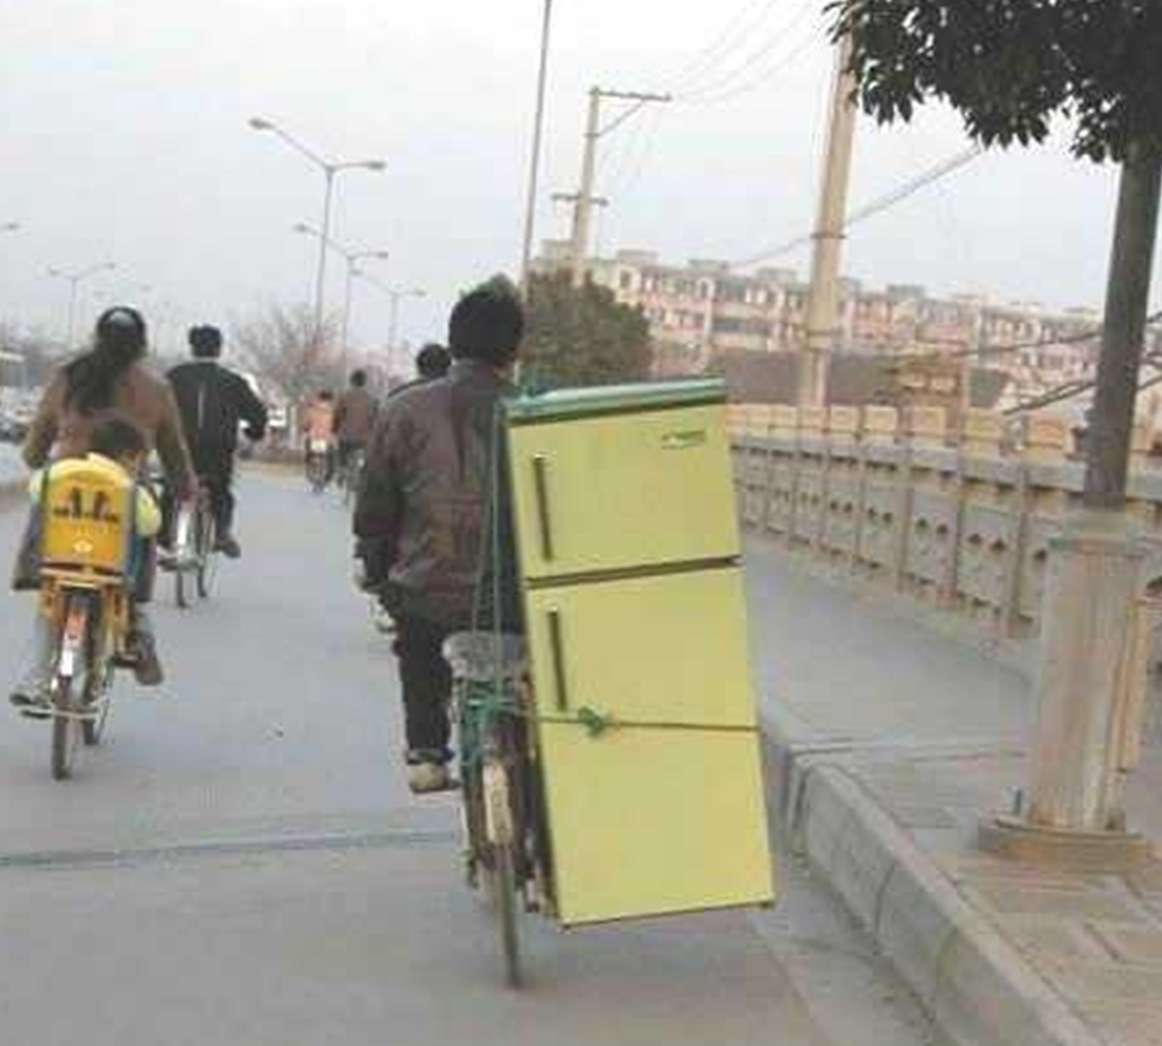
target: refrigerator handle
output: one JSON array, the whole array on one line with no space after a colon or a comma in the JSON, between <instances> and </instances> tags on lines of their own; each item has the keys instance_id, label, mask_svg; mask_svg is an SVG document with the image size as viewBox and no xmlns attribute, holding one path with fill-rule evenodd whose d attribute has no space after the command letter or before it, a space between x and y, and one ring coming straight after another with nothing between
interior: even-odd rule
<instances>
[{"instance_id":1,"label":"refrigerator handle","mask_svg":"<svg viewBox=\"0 0 1162 1046\"><path fill-rule=\"evenodd\" d=\"M552 657L556 702L557 711L564 712L568 710L568 695L564 659L563 640L561 622L561 613L556 607L548 610L549 637Z\"/></svg>"},{"instance_id":2,"label":"refrigerator handle","mask_svg":"<svg viewBox=\"0 0 1162 1046\"><path fill-rule=\"evenodd\" d=\"M547 456L538 453L532 458L541 542L542 556L545 561L551 561L554 557L554 552L548 496Z\"/></svg>"}]
</instances>

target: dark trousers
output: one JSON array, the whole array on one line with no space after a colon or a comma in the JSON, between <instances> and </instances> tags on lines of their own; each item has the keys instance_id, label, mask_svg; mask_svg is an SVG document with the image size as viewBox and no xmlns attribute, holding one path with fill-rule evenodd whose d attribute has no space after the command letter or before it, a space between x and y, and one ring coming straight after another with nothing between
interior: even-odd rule
<instances>
[{"instance_id":1,"label":"dark trousers","mask_svg":"<svg viewBox=\"0 0 1162 1046\"><path fill-rule=\"evenodd\" d=\"M234 460L232 453L228 455L193 455L195 469L199 482L206 490L218 534L226 534L231 531L235 509L235 501L232 491ZM161 502L163 521L161 544L166 548L172 547L176 517L176 508L171 487L167 482L162 489Z\"/></svg>"},{"instance_id":2,"label":"dark trousers","mask_svg":"<svg viewBox=\"0 0 1162 1046\"><path fill-rule=\"evenodd\" d=\"M443 762L450 758L449 743L451 733L448 708L452 689L452 671L442 654L442 646L450 631L446 627L418 617L397 616L394 651L398 659L406 722L406 736L410 759L414 761L433 759Z\"/></svg>"},{"instance_id":3,"label":"dark trousers","mask_svg":"<svg viewBox=\"0 0 1162 1046\"><path fill-rule=\"evenodd\" d=\"M235 501L232 491L233 470L234 464L232 456L224 460L196 462L196 468L200 478L207 491L211 509L219 535L227 534L231 531L235 508Z\"/></svg>"},{"instance_id":4,"label":"dark trousers","mask_svg":"<svg viewBox=\"0 0 1162 1046\"><path fill-rule=\"evenodd\" d=\"M337 447L338 459L337 463L340 470L346 469L350 460L354 454L364 449L364 442L358 441L340 439Z\"/></svg>"}]
</instances>

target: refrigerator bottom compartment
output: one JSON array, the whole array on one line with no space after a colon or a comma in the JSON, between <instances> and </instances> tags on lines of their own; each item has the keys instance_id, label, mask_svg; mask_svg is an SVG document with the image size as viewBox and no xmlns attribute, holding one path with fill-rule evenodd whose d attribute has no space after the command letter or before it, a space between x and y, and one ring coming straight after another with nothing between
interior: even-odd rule
<instances>
[{"instance_id":1,"label":"refrigerator bottom compartment","mask_svg":"<svg viewBox=\"0 0 1162 1046\"><path fill-rule=\"evenodd\" d=\"M539 726L539 754L547 804L558 918L564 926L772 903L774 892L757 732L695 729L617 728L594 738L576 724L543 722Z\"/></svg>"}]
</instances>

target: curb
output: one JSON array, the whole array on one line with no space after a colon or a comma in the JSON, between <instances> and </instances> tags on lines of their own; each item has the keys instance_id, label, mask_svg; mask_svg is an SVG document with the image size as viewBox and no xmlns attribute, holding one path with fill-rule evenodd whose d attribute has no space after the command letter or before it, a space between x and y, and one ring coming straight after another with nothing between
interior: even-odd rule
<instances>
[{"instance_id":1,"label":"curb","mask_svg":"<svg viewBox=\"0 0 1162 1046\"><path fill-rule=\"evenodd\" d=\"M952 1044L967 1046L1101 1046L1101 1040L986 918L968 904L934 863L847 771L807 745L798 750L770 717L764 723L764 745L770 773L771 804L777 811L783 839L806 857L813 870L823 877L916 995L922 1005Z\"/></svg>"}]
</instances>

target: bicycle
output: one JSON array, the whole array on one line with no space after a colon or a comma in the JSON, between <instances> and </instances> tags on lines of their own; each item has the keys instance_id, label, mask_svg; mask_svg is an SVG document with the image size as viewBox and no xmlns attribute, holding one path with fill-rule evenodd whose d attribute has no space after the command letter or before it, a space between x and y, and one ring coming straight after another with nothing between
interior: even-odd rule
<instances>
[{"instance_id":1,"label":"bicycle","mask_svg":"<svg viewBox=\"0 0 1162 1046\"><path fill-rule=\"evenodd\" d=\"M77 748L98 745L104 733L109 709L109 693L116 667L134 663L130 647L132 584L136 542L132 524L135 489L131 482L121 485L75 470L66 481L46 484L43 492L39 611L50 620L53 637L52 672L45 706L24 710L26 717L51 720L50 765L54 781L71 778Z\"/></svg>"},{"instance_id":2,"label":"bicycle","mask_svg":"<svg viewBox=\"0 0 1162 1046\"><path fill-rule=\"evenodd\" d=\"M333 465L332 461L333 449L331 444L328 440L313 439L308 441L305 466L306 478L309 486L313 493L317 495L322 493L332 481Z\"/></svg>"},{"instance_id":3,"label":"bicycle","mask_svg":"<svg viewBox=\"0 0 1162 1046\"><path fill-rule=\"evenodd\" d=\"M175 596L177 605L184 610L192 606L194 596L203 599L209 598L218 568L217 525L207 487L202 485L191 507L183 506L179 511L175 526L174 551L172 565L175 581Z\"/></svg>"},{"instance_id":4,"label":"bicycle","mask_svg":"<svg viewBox=\"0 0 1162 1046\"><path fill-rule=\"evenodd\" d=\"M476 632L453 635L444 648L455 675L454 701L460 734L460 785L463 815L465 872L469 887L489 894L497 912L506 983L516 989L522 982L519 935L519 911L552 915L554 906L550 855L534 732L527 727L532 704L526 670L524 643L520 637Z\"/></svg>"},{"instance_id":5,"label":"bicycle","mask_svg":"<svg viewBox=\"0 0 1162 1046\"><path fill-rule=\"evenodd\" d=\"M343 505L348 508L352 507L358 488L363 469L365 458L365 450L361 447L354 447L348 451L344 464L338 472L336 480L343 492Z\"/></svg>"}]
</instances>

